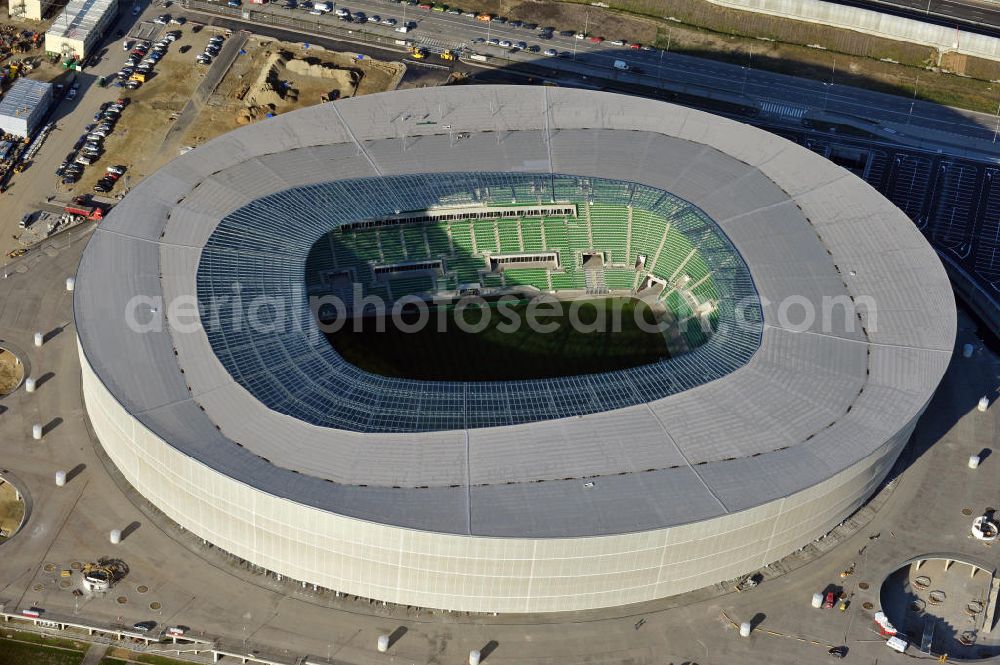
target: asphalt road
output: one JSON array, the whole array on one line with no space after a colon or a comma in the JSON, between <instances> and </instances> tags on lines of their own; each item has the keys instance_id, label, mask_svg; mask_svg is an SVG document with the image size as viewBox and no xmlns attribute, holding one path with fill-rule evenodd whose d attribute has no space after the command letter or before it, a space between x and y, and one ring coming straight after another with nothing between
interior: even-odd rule
<instances>
[{"instance_id":1,"label":"asphalt road","mask_svg":"<svg viewBox=\"0 0 1000 665\"><path fill-rule=\"evenodd\" d=\"M836 72L832 71L829 81L815 81L753 69L752 57L742 66L658 50L641 50L556 35L550 40L538 40L536 32L444 13L428 11L379 0L353 0L344 6L355 12L417 23L417 27L405 35L394 32L392 28L370 24L364 26L347 24L330 15L315 18L302 10L284 10L278 5L253 6L252 12L274 15L279 22L294 18L312 21L319 29L365 44L359 51L371 47L392 48L395 40L404 38L437 52L446 48L467 48L490 57L490 64L532 63L551 71L553 78L568 76L584 83L592 77L653 86L679 86L692 93L744 98L747 103L792 119L808 110L834 112L894 126L884 132L887 140L900 133L916 133L921 129L943 132L942 139L961 144L971 138L982 139L976 148L1000 154L996 141L1000 116L952 108L903 96L884 94L838 83ZM506 40L558 51L566 57L553 57L476 42L491 39ZM228 19L258 31L273 28L252 20ZM623 60L642 74L618 71L614 67L615 60ZM284 29L284 38L295 40L295 33ZM349 38L343 31L348 28L355 30ZM312 39L298 35L298 41Z\"/></svg>"}]
</instances>

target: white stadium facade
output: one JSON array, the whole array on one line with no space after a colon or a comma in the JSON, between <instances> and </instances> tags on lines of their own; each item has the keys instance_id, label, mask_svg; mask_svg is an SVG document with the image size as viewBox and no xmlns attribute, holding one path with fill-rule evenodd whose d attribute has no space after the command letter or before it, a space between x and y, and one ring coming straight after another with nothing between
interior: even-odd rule
<instances>
[{"instance_id":1,"label":"white stadium facade","mask_svg":"<svg viewBox=\"0 0 1000 665\"><path fill-rule=\"evenodd\" d=\"M949 364L955 333L955 305L946 274L930 246L904 214L856 176L797 145L752 127L694 110L636 97L548 87L462 86L392 92L319 105L234 131L176 159L133 189L100 224L80 262L74 299L86 409L104 450L136 490L179 525L233 555L286 577L332 590L405 605L477 612L528 613L602 608L666 597L751 573L822 536L865 503L891 470ZM640 285L646 268L634 255L633 208L680 201L695 221L682 228L715 279L718 328L703 346L648 367L543 381L440 383L385 379L343 362L316 329L306 301L306 261L311 247L339 224L464 206L557 205L576 196L580 209L578 250L600 235L588 211L598 189L623 202L621 263ZM192 305L239 292L243 309L257 296L287 308L297 324L247 332ZM563 250L558 275L572 270L581 253ZM657 252L680 219L666 216ZM677 270L662 277L668 289L679 288Z\"/></svg>"}]
</instances>

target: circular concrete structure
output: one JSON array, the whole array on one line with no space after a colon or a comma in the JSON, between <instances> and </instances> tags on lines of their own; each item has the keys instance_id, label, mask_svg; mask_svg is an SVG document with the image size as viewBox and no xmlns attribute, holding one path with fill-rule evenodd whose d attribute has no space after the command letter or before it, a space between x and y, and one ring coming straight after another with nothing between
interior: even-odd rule
<instances>
[{"instance_id":1,"label":"circular concrete structure","mask_svg":"<svg viewBox=\"0 0 1000 665\"><path fill-rule=\"evenodd\" d=\"M335 590L407 605L481 612L553 612L613 606L669 596L747 574L822 535L863 504L889 472L949 363L956 326L954 303L946 275L933 251L903 213L852 174L798 146L754 128L682 107L631 97L562 89L494 86L407 90L325 104L237 130L175 160L135 188L100 225L82 258L74 298L87 412L103 446L131 484L174 521L223 550L287 577ZM627 371L530 382L444 384L383 379L346 365L318 333L307 300L306 258L314 244L337 226L441 207L580 204L578 251L563 262L576 262L598 234L590 208L598 180L628 205L624 247L634 249L633 212L679 201L685 214L663 213L663 231L676 224L703 258L718 289L712 304L719 330L691 352ZM272 312L248 332L244 315ZM679 289L680 269L663 279Z\"/></svg>"}]
</instances>

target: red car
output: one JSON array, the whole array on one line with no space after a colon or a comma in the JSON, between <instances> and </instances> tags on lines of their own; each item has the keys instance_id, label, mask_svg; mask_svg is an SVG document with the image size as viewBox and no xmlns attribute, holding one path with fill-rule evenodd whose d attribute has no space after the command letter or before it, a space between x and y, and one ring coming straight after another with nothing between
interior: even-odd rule
<instances>
[{"instance_id":1,"label":"red car","mask_svg":"<svg viewBox=\"0 0 1000 665\"><path fill-rule=\"evenodd\" d=\"M603 37L596 36L592 36L588 38L590 42L599 44L600 43L604 42L604 38Z\"/></svg>"},{"instance_id":2,"label":"red car","mask_svg":"<svg viewBox=\"0 0 1000 665\"><path fill-rule=\"evenodd\" d=\"M642 48L642 45L639 43L633 43L629 44L629 47L634 50L638 50Z\"/></svg>"},{"instance_id":3,"label":"red car","mask_svg":"<svg viewBox=\"0 0 1000 665\"><path fill-rule=\"evenodd\" d=\"M827 593L825 597L825 601L822 608L829 609L833 609L835 602L835 595L832 591Z\"/></svg>"}]
</instances>

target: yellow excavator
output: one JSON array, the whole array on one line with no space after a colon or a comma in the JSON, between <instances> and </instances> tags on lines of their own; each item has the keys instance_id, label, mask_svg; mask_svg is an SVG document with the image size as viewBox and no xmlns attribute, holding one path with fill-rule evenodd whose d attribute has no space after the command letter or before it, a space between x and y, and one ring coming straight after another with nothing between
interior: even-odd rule
<instances>
[{"instance_id":1,"label":"yellow excavator","mask_svg":"<svg viewBox=\"0 0 1000 665\"><path fill-rule=\"evenodd\" d=\"M409 48L410 55L415 59L423 59L427 57L427 51L421 47L413 46Z\"/></svg>"},{"instance_id":2,"label":"yellow excavator","mask_svg":"<svg viewBox=\"0 0 1000 665\"><path fill-rule=\"evenodd\" d=\"M448 49L439 54L442 60L453 61L457 59L456 54L452 50Z\"/></svg>"}]
</instances>

